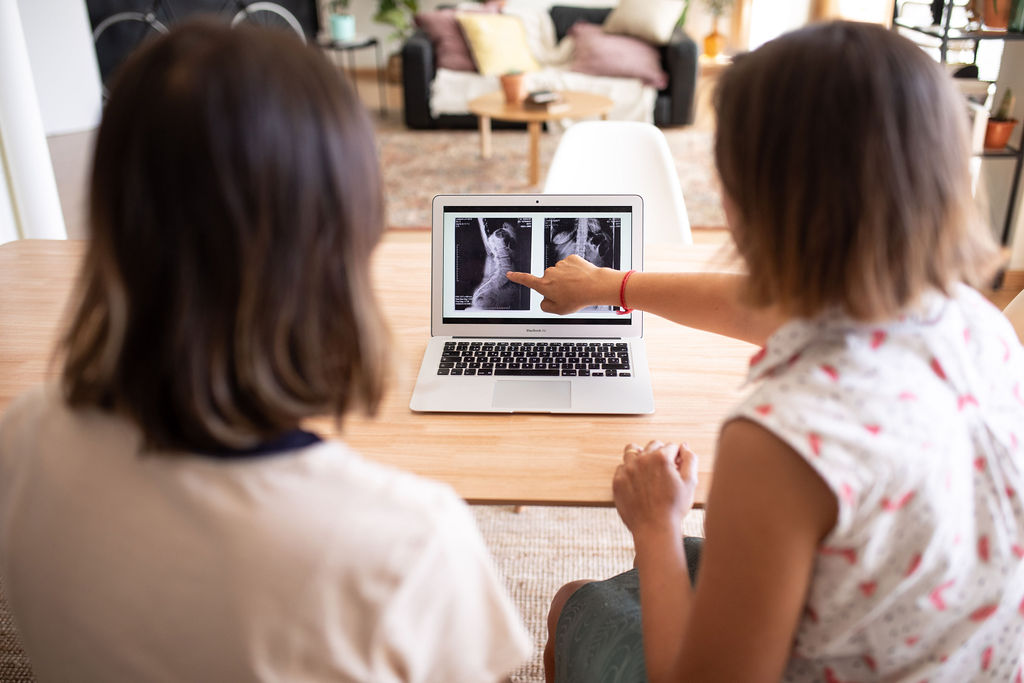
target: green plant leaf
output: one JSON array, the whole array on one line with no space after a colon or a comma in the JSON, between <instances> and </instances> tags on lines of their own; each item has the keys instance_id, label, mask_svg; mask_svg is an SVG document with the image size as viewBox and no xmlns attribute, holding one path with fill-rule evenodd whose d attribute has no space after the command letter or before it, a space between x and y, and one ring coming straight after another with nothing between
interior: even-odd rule
<instances>
[{"instance_id":1,"label":"green plant leaf","mask_svg":"<svg viewBox=\"0 0 1024 683\"><path fill-rule=\"evenodd\" d=\"M687 15L691 4L691 0L685 0L683 10L676 24L676 28L683 28L686 21Z\"/></svg>"},{"instance_id":2,"label":"green plant leaf","mask_svg":"<svg viewBox=\"0 0 1024 683\"><path fill-rule=\"evenodd\" d=\"M408 36L413 26L413 17L419 8L419 0L379 0L377 11L373 21L395 27L395 31L390 37L394 39L402 39Z\"/></svg>"}]
</instances>

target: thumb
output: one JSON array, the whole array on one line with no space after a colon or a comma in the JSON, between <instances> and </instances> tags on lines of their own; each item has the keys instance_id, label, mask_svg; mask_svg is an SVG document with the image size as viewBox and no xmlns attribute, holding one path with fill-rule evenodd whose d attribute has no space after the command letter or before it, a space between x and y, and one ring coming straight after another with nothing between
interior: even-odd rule
<instances>
[{"instance_id":1,"label":"thumb","mask_svg":"<svg viewBox=\"0 0 1024 683\"><path fill-rule=\"evenodd\" d=\"M684 480L690 479L696 482L697 478L698 455L689 449L688 445L684 443L679 449L675 461L676 469Z\"/></svg>"},{"instance_id":2,"label":"thumb","mask_svg":"<svg viewBox=\"0 0 1024 683\"><path fill-rule=\"evenodd\" d=\"M505 274L508 280L514 283L526 286L532 289L536 289L541 282L541 278L540 278L528 273L510 271Z\"/></svg>"}]
</instances>

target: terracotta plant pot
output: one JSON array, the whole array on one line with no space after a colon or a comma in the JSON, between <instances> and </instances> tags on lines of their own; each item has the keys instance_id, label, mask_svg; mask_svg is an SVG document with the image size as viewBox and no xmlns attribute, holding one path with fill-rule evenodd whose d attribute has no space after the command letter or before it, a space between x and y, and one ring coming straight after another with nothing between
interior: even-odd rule
<instances>
[{"instance_id":1,"label":"terracotta plant pot","mask_svg":"<svg viewBox=\"0 0 1024 683\"><path fill-rule=\"evenodd\" d=\"M985 28L990 29L1002 30L1008 28L1012 0L983 0L983 24Z\"/></svg>"},{"instance_id":2,"label":"terracotta plant pot","mask_svg":"<svg viewBox=\"0 0 1024 683\"><path fill-rule=\"evenodd\" d=\"M1001 150L1005 148L1017 122L1019 122L1015 119L1003 120L996 120L990 119L987 124L984 142L985 149L994 150Z\"/></svg>"},{"instance_id":3,"label":"terracotta plant pot","mask_svg":"<svg viewBox=\"0 0 1024 683\"><path fill-rule=\"evenodd\" d=\"M521 72L500 75L501 84L505 95L505 99L508 104L516 104L521 102L526 98L525 75Z\"/></svg>"}]
</instances>

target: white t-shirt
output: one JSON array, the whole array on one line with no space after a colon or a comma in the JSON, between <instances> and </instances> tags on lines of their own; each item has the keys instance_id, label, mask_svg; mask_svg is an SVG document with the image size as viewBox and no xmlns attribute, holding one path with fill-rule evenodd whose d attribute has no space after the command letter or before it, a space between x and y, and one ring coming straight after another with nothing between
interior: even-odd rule
<instances>
[{"instance_id":1,"label":"white t-shirt","mask_svg":"<svg viewBox=\"0 0 1024 683\"><path fill-rule=\"evenodd\" d=\"M777 434L816 470L838 500L838 523L820 548L785 681L894 681L919 682L1010 681L1021 675L1024 651L1024 352L1007 320L977 292L960 286L952 299L929 296L916 314L885 325L859 324L837 314L785 324L751 362L750 378L761 383L736 413Z\"/></svg>"},{"instance_id":2,"label":"white t-shirt","mask_svg":"<svg viewBox=\"0 0 1024 683\"><path fill-rule=\"evenodd\" d=\"M530 641L465 504L446 486L364 460L336 441L260 457L221 459L185 454L141 453L139 430L124 420L98 411L70 411L53 387L39 388L17 399L0 423L0 567L11 610L39 680L126 681L370 681L491 682L503 677L531 654Z\"/></svg>"}]
</instances>

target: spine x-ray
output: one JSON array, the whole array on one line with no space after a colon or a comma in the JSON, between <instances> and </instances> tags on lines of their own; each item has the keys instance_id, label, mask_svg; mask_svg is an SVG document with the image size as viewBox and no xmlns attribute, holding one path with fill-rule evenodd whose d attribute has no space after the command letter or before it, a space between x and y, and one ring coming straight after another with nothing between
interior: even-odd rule
<instances>
[{"instance_id":1,"label":"spine x-ray","mask_svg":"<svg viewBox=\"0 0 1024 683\"><path fill-rule=\"evenodd\" d=\"M546 218L544 234L545 242L545 268L553 266L559 261L574 254L599 267L619 268L620 259L621 239L621 220L617 218L594 218ZM583 309L589 311L600 311L613 310L613 306L594 306Z\"/></svg>"},{"instance_id":2,"label":"spine x-ray","mask_svg":"<svg viewBox=\"0 0 1024 683\"><path fill-rule=\"evenodd\" d=\"M455 218L455 310L530 310L530 289L507 280L506 271L530 271L532 236L532 221L528 218Z\"/></svg>"}]
</instances>

